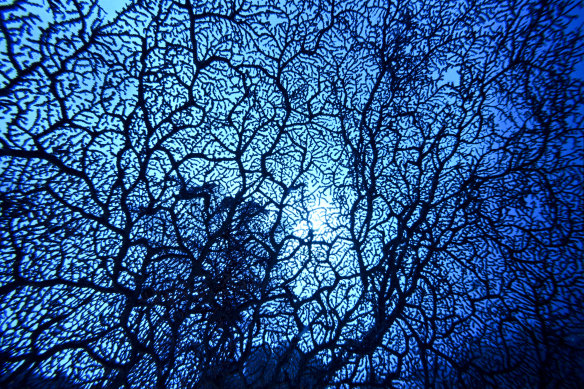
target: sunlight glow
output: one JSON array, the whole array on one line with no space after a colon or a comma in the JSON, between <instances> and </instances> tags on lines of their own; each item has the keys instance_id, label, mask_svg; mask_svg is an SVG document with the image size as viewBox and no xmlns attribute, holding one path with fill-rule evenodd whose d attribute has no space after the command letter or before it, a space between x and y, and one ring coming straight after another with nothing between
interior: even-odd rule
<instances>
[{"instance_id":1,"label":"sunlight glow","mask_svg":"<svg viewBox=\"0 0 584 389\"><path fill-rule=\"evenodd\" d=\"M320 239L330 240L335 230L338 226L338 211L335 206L324 199L318 199L310 205L306 216L296 224L295 231L297 236L302 237L307 237L309 232L312 231L313 236Z\"/></svg>"}]
</instances>

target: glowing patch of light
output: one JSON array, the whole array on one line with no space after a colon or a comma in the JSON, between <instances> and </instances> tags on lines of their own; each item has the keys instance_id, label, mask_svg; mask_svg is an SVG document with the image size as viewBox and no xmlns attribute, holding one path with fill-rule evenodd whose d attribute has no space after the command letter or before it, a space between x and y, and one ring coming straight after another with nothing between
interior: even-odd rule
<instances>
[{"instance_id":1,"label":"glowing patch of light","mask_svg":"<svg viewBox=\"0 0 584 389\"><path fill-rule=\"evenodd\" d=\"M311 230L314 238L329 240L334 233L334 229L338 226L338 210L326 200L322 199L318 199L310 204L306 214L303 219L296 223L295 231L297 236L306 238Z\"/></svg>"},{"instance_id":2,"label":"glowing patch of light","mask_svg":"<svg viewBox=\"0 0 584 389\"><path fill-rule=\"evenodd\" d=\"M335 239L340 232L339 228L340 222L340 211L331 201L327 201L326 195L313 197L305 204L306 208L300 206L288 215L293 221L293 234L298 238L315 243L308 248L311 252L310 261L308 261L307 252L301 250L296 257L288 266L288 270L293 273L300 272L290 286L294 294L300 298L307 298L315 293L317 286L314 282L315 274L330 271L329 267L318 263L318 259L334 246L327 245L338 245L338 241Z\"/></svg>"}]
</instances>

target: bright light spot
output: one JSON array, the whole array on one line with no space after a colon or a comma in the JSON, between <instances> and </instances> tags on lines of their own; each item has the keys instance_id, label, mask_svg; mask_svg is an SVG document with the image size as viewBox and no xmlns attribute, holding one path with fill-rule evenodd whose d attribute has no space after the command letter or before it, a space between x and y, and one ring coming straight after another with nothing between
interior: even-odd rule
<instances>
[{"instance_id":1,"label":"bright light spot","mask_svg":"<svg viewBox=\"0 0 584 389\"><path fill-rule=\"evenodd\" d=\"M329 217L331 205L324 201L320 201L317 207L313 208L310 212L309 217L309 227L313 229L315 233L319 234L323 233L326 228Z\"/></svg>"},{"instance_id":2,"label":"bright light spot","mask_svg":"<svg viewBox=\"0 0 584 389\"><path fill-rule=\"evenodd\" d=\"M309 231L312 231L313 236L318 239L329 239L334 234L334 230L338 225L338 210L326 200L322 199L319 199L309 205L308 212L303 219L296 224L296 235L300 237L307 237Z\"/></svg>"},{"instance_id":3,"label":"bright light spot","mask_svg":"<svg viewBox=\"0 0 584 389\"><path fill-rule=\"evenodd\" d=\"M321 263L320 259L330 254L334 257L338 248L339 242L335 239L340 233L340 211L326 195L317 196L313 193L308 201L290 210L288 214L293 227L293 234L297 237L306 241L312 241L312 245L305 246L305 249L298 251L294 259L288 263L288 271L295 276L294 280L289 284L295 295L299 297L305 298L314 294L318 288L318 283L316 279L324 279L330 270L331 261L324 261L328 263ZM291 242L291 247L297 247L300 243L295 240Z\"/></svg>"}]
</instances>

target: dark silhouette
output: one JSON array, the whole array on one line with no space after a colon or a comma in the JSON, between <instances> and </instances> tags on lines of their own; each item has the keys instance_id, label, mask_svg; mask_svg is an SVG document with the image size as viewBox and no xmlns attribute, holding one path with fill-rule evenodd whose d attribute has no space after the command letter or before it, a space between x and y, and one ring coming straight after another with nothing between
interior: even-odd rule
<instances>
[{"instance_id":1,"label":"dark silhouette","mask_svg":"<svg viewBox=\"0 0 584 389\"><path fill-rule=\"evenodd\" d=\"M97 3L86 0L50 1L32 0L0 5L0 387L159 388L307 388L330 387L396 388L579 387L584 383L583 168L584 83L576 71L584 59L577 4L569 1L369 1L177 0L131 1L119 15L106 18Z\"/></svg>"}]
</instances>

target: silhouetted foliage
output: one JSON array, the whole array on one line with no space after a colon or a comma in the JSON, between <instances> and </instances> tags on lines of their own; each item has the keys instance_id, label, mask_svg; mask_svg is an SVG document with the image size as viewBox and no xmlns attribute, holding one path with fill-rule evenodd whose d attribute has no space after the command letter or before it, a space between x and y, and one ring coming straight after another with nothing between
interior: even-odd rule
<instances>
[{"instance_id":1,"label":"silhouetted foliage","mask_svg":"<svg viewBox=\"0 0 584 389\"><path fill-rule=\"evenodd\" d=\"M505 2L476 1L180 0L131 1L119 15L106 18L99 5L88 0L17 0L0 4L0 332L0 386L70 385L82 388L130 388L503 387L578 387L584 383L583 174L583 81L574 73L584 58L577 4L567 1L521 0Z\"/></svg>"}]
</instances>

